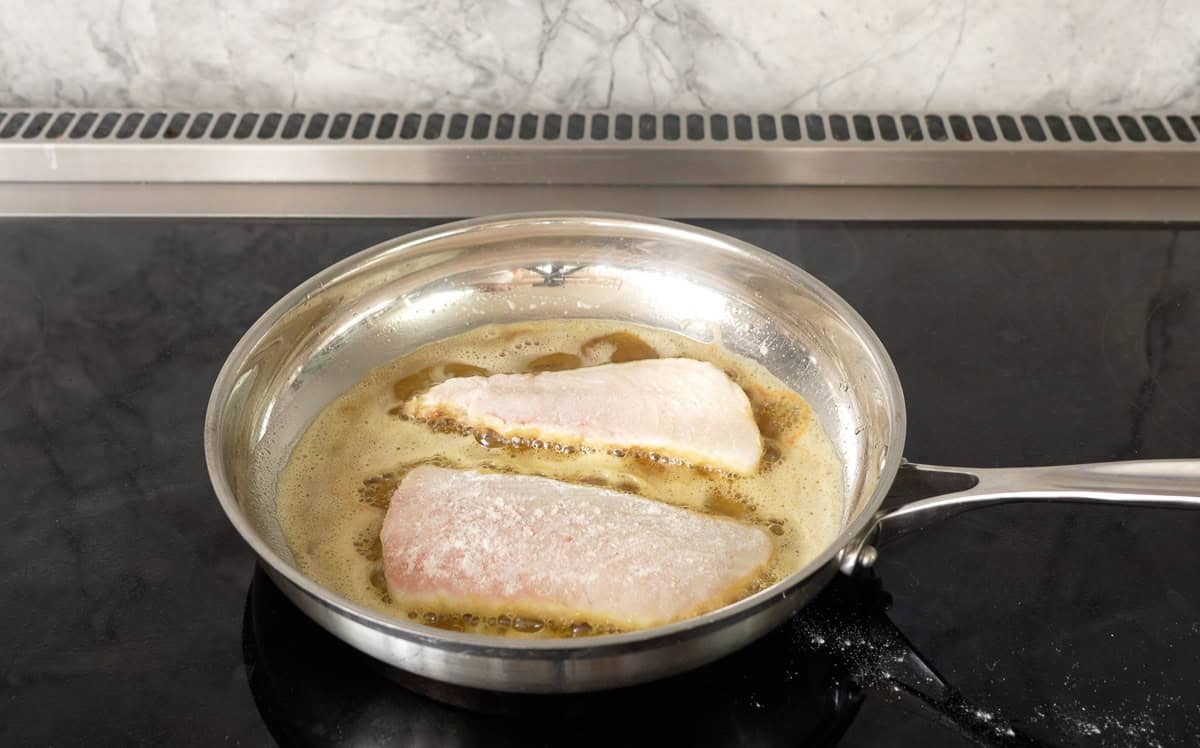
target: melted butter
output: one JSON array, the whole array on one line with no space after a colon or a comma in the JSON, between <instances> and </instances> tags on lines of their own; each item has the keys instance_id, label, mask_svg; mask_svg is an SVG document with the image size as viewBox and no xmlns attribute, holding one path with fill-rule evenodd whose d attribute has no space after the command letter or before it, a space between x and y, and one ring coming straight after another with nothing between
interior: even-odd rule
<instances>
[{"instance_id":1,"label":"melted butter","mask_svg":"<svg viewBox=\"0 0 1200 748\"><path fill-rule=\"evenodd\" d=\"M531 372L561 371L578 368L583 364L580 356L568 353L551 353L537 358L529 363L527 370Z\"/></svg>"},{"instance_id":2,"label":"melted butter","mask_svg":"<svg viewBox=\"0 0 1200 748\"><path fill-rule=\"evenodd\" d=\"M607 361L613 363L622 363L640 360L659 358L659 353L654 347L641 338L627 331L624 330L601 335L586 341L579 347L584 357L592 357L597 351L606 349L610 351Z\"/></svg>"},{"instance_id":3,"label":"melted butter","mask_svg":"<svg viewBox=\"0 0 1200 748\"><path fill-rule=\"evenodd\" d=\"M542 322L483 327L424 347L374 370L320 413L296 445L278 483L277 516L300 570L321 584L362 605L442 629L518 637L576 637L616 632L613 627L579 616L554 619L535 610L490 611L422 610L390 597L384 579L378 536L390 497L408 469L423 464L535 475L614 489L759 526L770 533L775 549L772 565L737 596L749 595L798 570L837 537L842 511L841 467L831 442L816 423L806 402L763 368L720 347L663 331L598 320L550 320ZM757 473L743 477L667 460L635 450L587 451L469 431L450 421L425 423L405 419L398 408L403 401L441 381L457 376L560 370L604 363L679 356L708 361L726 371L747 393L764 440L764 453Z\"/></svg>"}]
</instances>

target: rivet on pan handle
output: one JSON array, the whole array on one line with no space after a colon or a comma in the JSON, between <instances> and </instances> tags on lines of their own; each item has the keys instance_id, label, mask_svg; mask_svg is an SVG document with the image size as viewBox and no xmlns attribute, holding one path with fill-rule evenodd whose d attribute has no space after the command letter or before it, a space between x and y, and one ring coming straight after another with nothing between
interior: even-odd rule
<instances>
[{"instance_id":1,"label":"rivet on pan handle","mask_svg":"<svg viewBox=\"0 0 1200 748\"><path fill-rule=\"evenodd\" d=\"M1042 467L1004 468L959 468L906 463L902 465L891 493L865 533L840 553L839 563L842 572L849 574L871 566L877 557L875 549L907 533L968 510L1013 502L1102 503L1135 506L1200 509L1200 460L1182 459L1178 460L1145 460Z\"/></svg>"}]
</instances>

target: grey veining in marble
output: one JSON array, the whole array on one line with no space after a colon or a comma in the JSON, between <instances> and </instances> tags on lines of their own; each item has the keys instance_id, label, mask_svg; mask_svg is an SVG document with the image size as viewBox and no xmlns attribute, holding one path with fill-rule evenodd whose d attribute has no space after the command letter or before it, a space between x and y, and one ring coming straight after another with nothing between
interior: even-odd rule
<instances>
[{"instance_id":1,"label":"grey veining in marble","mask_svg":"<svg viewBox=\"0 0 1200 748\"><path fill-rule=\"evenodd\" d=\"M94 106L276 108L470 108L796 109L1080 110L1200 108L1200 3L1195 0L766 0L747 2L728 0L373 0L338 4L316 0L262 0L251 4L225 0L11 0L0 4L0 106Z\"/></svg>"}]
</instances>

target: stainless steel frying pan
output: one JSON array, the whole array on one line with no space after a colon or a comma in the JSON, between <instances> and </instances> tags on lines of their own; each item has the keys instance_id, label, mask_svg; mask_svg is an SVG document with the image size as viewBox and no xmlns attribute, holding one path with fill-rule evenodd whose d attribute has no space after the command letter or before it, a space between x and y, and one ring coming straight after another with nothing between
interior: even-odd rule
<instances>
[{"instance_id":1,"label":"stainless steel frying pan","mask_svg":"<svg viewBox=\"0 0 1200 748\"><path fill-rule=\"evenodd\" d=\"M269 309L237 344L217 378L206 415L205 446L210 477L225 513L286 595L319 624L352 646L397 668L458 685L512 692L575 692L631 685L694 668L740 648L770 630L807 602L835 575L873 564L878 546L899 534L967 509L1014 501L1084 501L1200 508L1200 460L1146 461L1057 467L974 470L904 464L905 409L901 386L887 352L862 318L836 294L805 272L767 252L725 236L675 223L606 214L547 214L469 220L419 232L369 248L312 277ZM808 400L844 462L845 507L842 533L805 568L753 596L700 617L645 631L576 640L519 641L443 631L364 609L310 580L297 570L275 517L275 483L295 442L320 409L375 367L423 345L482 324L562 317L604 318L657 327L724 345L763 364ZM899 481L949 485L952 493L880 509L899 472Z\"/></svg>"}]
</instances>

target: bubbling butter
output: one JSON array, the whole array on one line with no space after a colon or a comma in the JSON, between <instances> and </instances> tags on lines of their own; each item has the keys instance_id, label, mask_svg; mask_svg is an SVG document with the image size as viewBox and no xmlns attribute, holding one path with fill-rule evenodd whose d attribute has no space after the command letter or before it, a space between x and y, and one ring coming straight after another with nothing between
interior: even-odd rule
<instances>
[{"instance_id":1,"label":"bubbling butter","mask_svg":"<svg viewBox=\"0 0 1200 748\"><path fill-rule=\"evenodd\" d=\"M665 331L602 320L548 320L535 322L485 326L423 347L374 370L321 411L297 443L278 481L277 518L300 570L320 584L367 608L443 628L514 637L566 637L610 633L616 629L581 617L544 616L535 610L515 610L493 615L472 611L422 609L390 597L384 579L379 534L389 499L406 471L419 464L535 475L624 491L705 513L727 516L767 528L776 547L771 566L740 595L749 595L802 568L838 536L843 512L842 466L834 447L804 400L761 366L721 347ZM748 394L765 445L757 472L743 477L631 451L566 450L550 445L496 439L494 434L471 432L451 423L425 423L404 418L399 407L411 396L451 377L558 370L653 357L685 357L709 362L724 370Z\"/></svg>"}]
</instances>

